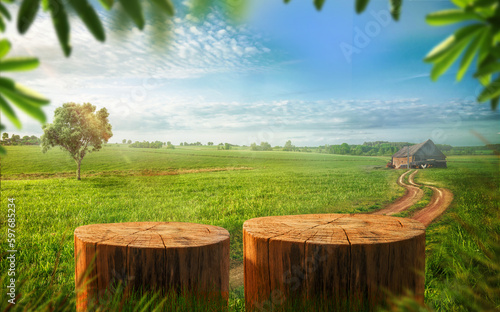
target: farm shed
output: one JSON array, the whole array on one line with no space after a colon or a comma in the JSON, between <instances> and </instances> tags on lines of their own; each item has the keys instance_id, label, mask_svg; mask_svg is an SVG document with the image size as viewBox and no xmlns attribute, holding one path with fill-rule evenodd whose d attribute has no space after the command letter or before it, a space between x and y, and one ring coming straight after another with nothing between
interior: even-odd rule
<instances>
[{"instance_id":1,"label":"farm shed","mask_svg":"<svg viewBox=\"0 0 500 312\"><path fill-rule=\"evenodd\" d=\"M404 147L393 155L391 163L393 167L397 169L402 168L407 168L409 162L411 168L426 168L431 167L446 168L446 157L436 146L430 139L422 143L411 146Z\"/></svg>"}]
</instances>

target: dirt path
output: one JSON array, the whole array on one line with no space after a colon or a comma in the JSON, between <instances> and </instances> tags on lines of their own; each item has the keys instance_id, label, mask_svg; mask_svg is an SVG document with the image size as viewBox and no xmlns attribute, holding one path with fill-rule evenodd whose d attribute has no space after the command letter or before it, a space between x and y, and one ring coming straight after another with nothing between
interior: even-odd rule
<instances>
[{"instance_id":1,"label":"dirt path","mask_svg":"<svg viewBox=\"0 0 500 312\"><path fill-rule=\"evenodd\" d=\"M441 215L448 207L451 203L453 199L453 193L446 189L442 188L438 188L427 185L423 185L433 190L433 195L430 204L415 213L411 218L419 221L423 223L427 227L435 219Z\"/></svg>"},{"instance_id":2,"label":"dirt path","mask_svg":"<svg viewBox=\"0 0 500 312\"><path fill-rule=\"evenodd\" d=\"M449 190L442 188L437 188L433 186L423 184L423 186L430 188L433 192L433 195L429 204L425 207L415 213L411 218L422 222L426 227L446 210L453 200L453 194ZM400 176L398 180L398 184L406 188L406 193L400 199L381 210L375 212L372 214L381 214L390 215L398 213L409 208L419 201L423 196L424 192L418 187L421 186L413 181L414 177L418 171L417 169L408 176L408 185L404 181L404 177L411 171L407 171ZM244 280L243 267L243 263L240 261L231 261L230 270L230 288L235 288L243 285Z\"/></svg>"},{"instance_id":3,"label":"dirt path","mask_svg":"<svg viewBox=\"0 0 500 312\"><path fill-rule=\"evenodd\" d=\"M425 207L415 213L411 218L420 221L427 227L431 222L442 214L446 210L453 200L453 194L449 190L442 188L437 188L433 186L423 184L423 186L431 189L433 193L430 203ZM404 184L404 177L409 171L406 172L401 175L398 180L398 184L406 188L407 189L406 194L394 203L381 210L374 212L374 214L382 214L391 215L406 210L420 200L423 196L423 192L419 187L420 185L415 183L413 179L418 170L415 170L408 178L408 184Z\"/></svg>"},{"instance_id":4,"label":"dirt path","mask_svg":"<svg viewBox=\"0 0 500 312\"><path fill-rule=\"evenodd\" d=\"M244 282L244 268L243 261L230 260L230 278L229 282L230 286L230 289L239 288L237 287L243 286Z\"/></svg>"},{"instance_id":5,"label":"dirt path","mask_svg":"<svg viewBox=\"0 0 500 312\"><path fill-rule=\"evenodd\" d=\"M413 171L408 178L409 185L404 182L404 177L411 171L407 171L400 176L397 183L401 186L405 187L406 189L405 195L400 198L395 202L383 209L375 212L372 214L383 215L390 215L398 213L403 211L409 208L420 200L423 196L424 192L414 183L413 179L418 170Z\"/></svg>"}]
</instances>

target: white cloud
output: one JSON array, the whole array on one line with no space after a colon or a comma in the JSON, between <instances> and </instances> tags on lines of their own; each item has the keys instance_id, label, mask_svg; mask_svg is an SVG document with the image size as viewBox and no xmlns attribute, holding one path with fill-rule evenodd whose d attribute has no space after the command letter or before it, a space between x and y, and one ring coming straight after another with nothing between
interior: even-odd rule
<instances>
[{"instance_id":1,"label":"white cloud","mask_svg":"<svg viewBox=\"0 0 500 312\"><path fill-rule=\"evenodd\" d=\"M211 12L204 23L199 23L189 14L173 18L171 25L173 34L162 50L152 51L148 37L153 33L151 21L146 25L144 33L135 29L125 37L113 34L109 29L115 26L110 15L100 15L107 29L107 41L104 45L96 41L81 22L76 18L71 18L71 41L73 48L72 56L68 59L63 57L56 38L50 17L45 13L39 13L35 22L26 35L21 36L16 32L14 23L9 24L6 35L13 43L13 55L36 55L42 60L43 69L22 78L56 76L62 79L72 79L67 76L90 77L97 75L111 78L148 77L152 72L161 70L163 79L182 79L215 73L248 71L268 66L271 51L263 45L262 40L244 25L235 27L226 24L221 13ZM156 41L167 40L167 38L154 37Z\"/></svg>"}]
</instances>

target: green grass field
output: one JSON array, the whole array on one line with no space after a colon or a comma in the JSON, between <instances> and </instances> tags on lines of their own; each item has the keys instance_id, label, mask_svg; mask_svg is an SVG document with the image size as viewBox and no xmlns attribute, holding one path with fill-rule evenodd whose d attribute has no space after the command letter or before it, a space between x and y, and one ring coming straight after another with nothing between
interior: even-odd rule
<instances>
[{"instance_id":1,"label":"green grass field","mask_svg":"<svg viewBox=\"0 0 500 312\"><path fill-rule=\"evenodd\" d=\"M98 152L86 156L82 163L82 182L75 179L76 164L62 150L54 149L45 154L36 146L7 147L8 155L1 159L2 213L1 217L3 250L8 250L6 243L7 198L16 198L16 233L18 271L26 281L18 291L25 295L20 299L27 301L38 296L50 298L59 293L66 294L73 300L74 286L73 230L77 227L85 224L136 221L178 221L210 224L225 227L231 234L231 259L242 260L242 225L245 220L261 216L312 213L365 212L380 208L403 194L404 190L395 183L402 171L386 169L387 157L342 156L311 153L279 152L253 152L246 150L223 151L205 147L188 147L171 150L135 149L117 145L108 145ZM453 300L453 292L444 286L458 276L460 268L447 264L450 249L457 249L459 234L465 245L474 245L476 233L465 235L452 215L457 215L481 230L476 235L482 239L500 232L499 221L491 216L498 207L498 159L493 156L457 157L450 157L449 169L422 170L416 178L417 182L433 183L450 189L456 194L450 212L440 221L430 227L427 236L427 272L426 301L438 310L460 310L461 303ZM237 311L241 300L241 289L231 295L230 305ZM485 251L479 253L486 257L494 244L485 242ZM6 272L8 263L3 260L0 269L2 273ZM481 226L482 218L487 218L489 226ZM441 303L444 294L452 299ZM468 271L473 275L485 272L475 272L473 268ZM1 309L6 306L6 300L2 300Z\"/></svg>"}]
</instances>

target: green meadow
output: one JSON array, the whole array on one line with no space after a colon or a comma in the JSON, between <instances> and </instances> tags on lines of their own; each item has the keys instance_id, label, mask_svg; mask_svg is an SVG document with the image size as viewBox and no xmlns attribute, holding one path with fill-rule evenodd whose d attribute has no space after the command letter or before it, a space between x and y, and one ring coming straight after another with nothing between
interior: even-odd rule
<instances>
[{"instance_id":1,"label":"green meadow","mask_svg":"<svg viewBox=\"0 0 500 312\"><path fill-rule=\"evenodd\" d=\"M343 213L366 212L381 208L403 194L404 190L395 183L402 171L384 168L389 157L350 156L276 151L270 152L253 152L249 150L219 150L209 147L182 147L171 150L130 148L124 145L108 144L101 151L87 155L82 162L82 181L75 180L76 164L66 153L56 148L43 155L38 146L7 146L8 155L1 158L2 249L7 251L6 234L8 198L15 198L16 216L17 272L23 283L17 291L22 294L17 308L21 310L37 297L49 302L59 294L67 296L66 305L74 305L74 272L73 231L79 226L87 224L138 221L177 221L210 224L226 228L231 234L230 256L235 263L242 260L242 225L245 220L262 216L313 213ZM499 307L498 291L500 283L498 267L492 266L487 260L497 255L495 250L500 230L498 211L499 178L498 159L494 156L449 156L449 169L420 170L415 182L423 182L450 189L456 196L447 214L427 230L426 301L430 307L440 311L467 311L467 297L463 301L464 291L451 287L454 281L461 281L463 286L477 287L482 282L486 283L480 295L482 304ZM242 289L234 289L230 301L230 309L241 310ZM2 261L0 268L3 277L8 267L7 261ZM483 281L481 277L496 274L496 281ZM3 311L7 301L2 299L0 307Z\"/></svg>"}]
</instances>

